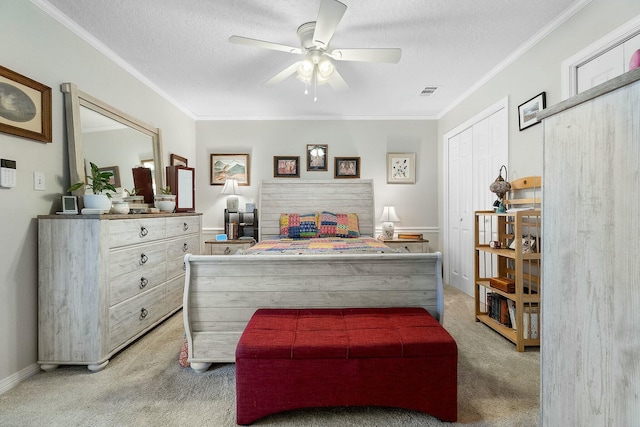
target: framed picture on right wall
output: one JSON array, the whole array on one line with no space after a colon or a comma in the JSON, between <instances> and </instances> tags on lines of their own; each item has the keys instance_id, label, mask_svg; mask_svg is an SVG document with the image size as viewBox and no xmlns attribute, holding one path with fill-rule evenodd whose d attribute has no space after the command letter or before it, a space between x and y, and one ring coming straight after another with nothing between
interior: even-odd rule
<instances>
[{"instance_id":1,"label":"framed picture on right wall","mask_svg":"<svg viewBox=\"0 0 640 427\"><path fill-rule=\"evenodd\" d=\"M518 106L519 124L519 130L521 131L540 122L537 118L537 113L545 108L546 108L546 96L545 92L543 92L523 103Z\"/></svg>"},{"instance_id":2,"label":"framed picture on right wall","mask_svg":"<svg viewBox=\"0 0 640 427\"><path fill-rule=\"evenodd\" d=\"M416 172L415 153L387 153L387 183L394 184L392 183L405 184L414 184L416 179Z\"/></svg>"}]
</instances>

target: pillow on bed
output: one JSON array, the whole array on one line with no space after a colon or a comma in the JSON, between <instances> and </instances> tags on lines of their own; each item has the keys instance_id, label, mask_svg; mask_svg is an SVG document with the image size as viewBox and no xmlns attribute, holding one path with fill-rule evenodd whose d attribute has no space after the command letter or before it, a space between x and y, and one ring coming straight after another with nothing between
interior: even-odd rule
<instances>
[{"instance_id":1,"label":"pillow on bed","mask_svg":"<svg viewBox=\"0 0 640 427\"><path fill-rule=\"evenodd\" d=\"M319 214L320 218L319 235L321 237L335 237L337 234L337 228L338 220L336 214L324 211Z\"/></svg>"},{"instance_id":2,"label":"pillow on bed","mask_svg":"<svg viewBox=\"0 0 640 427\"><path fill-rule=\"evenodd\" d=\"M286 214L282 213L280 216L280 237L297 238L308 238L317 237L318 233L317 227L318 217L317 213L299 214Z\"/></svg>"},{"instance_id":3,"label":"pillow on bed","mask_svg":"<svg viewBox=\"0 0 640 427\"><path fill-rule=\"evenodd\" d=\"M336 234L337 237L350 238L355 238L360 237L359 228L358 217L356 213L349 213L347 214L336 214L337 219Z\"/></svg>"}]
</instances>

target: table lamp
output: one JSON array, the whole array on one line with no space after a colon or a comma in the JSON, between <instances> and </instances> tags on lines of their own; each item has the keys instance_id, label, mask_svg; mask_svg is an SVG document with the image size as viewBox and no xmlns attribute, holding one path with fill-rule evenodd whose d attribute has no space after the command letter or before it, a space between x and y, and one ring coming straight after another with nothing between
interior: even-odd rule
<instances>
[{"instance_id":1,"label":"table lamp","mask_svg":"<svg viewBox=\"0 0 640 427\"><path fill-rule=\"evenodd\" d=\"M238 212L239 206L239 202L238 197L234 196L240 193L239 192L238 184L236 179L227 179L221 192L221 194L225 194L230 195L227 199L227 210L230 212Z\"/></svg>"},{"instance_id":2,"label":"table lamp","mask_svg":"<svg viewBox=\"0 0 640 427\"><path fill-rule=\"evenodd\" d=\"M400 220L395 211L395 208L392 206L384 206L382 215L379 220L383 222L382 233L383 239L388 240L392 240L394 236L394 226L393 222L396 222Z\"/></svg>"}]
</instances>

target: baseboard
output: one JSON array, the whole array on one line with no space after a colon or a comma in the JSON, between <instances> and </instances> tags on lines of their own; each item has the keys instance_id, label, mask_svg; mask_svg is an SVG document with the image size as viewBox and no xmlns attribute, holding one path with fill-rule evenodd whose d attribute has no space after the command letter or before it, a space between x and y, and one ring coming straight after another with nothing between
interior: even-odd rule
<instances>
[{"instance_id":1,"label":"baseboard","mask_svg":"<svg viewBox=\"0 0 640 427\"><path fill-rule=\"evenodd\" d=\"M25 368L18 372L0 381L0 395L6 392L15 387L20 383L33 376L40 372L40 366L36 363L35 363Z\"/></svg>"}]
</instances>

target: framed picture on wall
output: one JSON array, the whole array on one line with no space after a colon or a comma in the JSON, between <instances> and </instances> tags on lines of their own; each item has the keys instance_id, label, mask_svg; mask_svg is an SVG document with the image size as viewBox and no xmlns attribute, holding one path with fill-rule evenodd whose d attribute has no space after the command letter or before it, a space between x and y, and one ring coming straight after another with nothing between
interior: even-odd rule
<instances>
[{"instance_id":1,"label":"framed picture on wall","mask_svg":"<svg viewBox=\"0 0 640 427\"><path fill-rule=\"evenodd\" d=\"M387 183L394 184L414 184L416 179L416 174L415 153L387 153Z\"/></svg>"},{"instance_id":2,"label":"framed picture on wall","mask_svg":"<svg viewBox=\"0 0 640 427\"><path fill-rule=\"evenodd\" d=\"M100 173L101 172L111 172L112 174L111 178L110 179L110 183L115 187L121 187L121 182L120 178L119 167L117 166L109 166L107 167L103 167L99 168Z\"/></svg>"},{"instance_id":3,"label":"framed picture on wall","mask_svg":"<svg viewBox=\"0 0 640 427\"><path fill-rule=\"evenodd\" d=\"M312 144L307 144L307 171L328 171L328 145Z\"/></svg>"},{"instance_id":4,"label":"framed picture on wall","mask_svg":"<svg viewBox=\"0 0 640 427\"><path fill-rule=\"evenodd\" d=\"M534 97L518 106L519 126L519 130L521 131L540 122L535 115L546 107L546 93L542 92Z\"/></svg>"},{"instance_id":5,"label":"framed picture on wall","mask_svg":"<svg viewBox=\"0 0 640 427\"><path fill-rule=\"evenodd\" d=\"M170 157L170 165L173 166L178 166L187 167L188 165L188 159L182 157L175 154L171 154Z\"/></svg>"},{"instance_id":6,"label":"framed picture on wall","mask_svg":"<svg viewBox=\"0 0 640 427\"><path fill-rule=\"evenodd\" d=\"M211 154L210 164L211 166L211 178L210 185L224 185L226 180L232 178L237 180L238 185L246 186L250 184L250 159L249 154Z\"/></svg>"},{"instance_id":7,"label":"framed picture on wall","mask_svg":"<svg viewBox=\"0 0 640 427\"><path fill-rule=\"evenodd\" d=\"M274 156L274 177L279 178L283 177L286 178L300 178L300 156Z\"/></svg>"},{"instance_id":8,"label":"framed picture on wall","mask_svg":"<svg viewBox=\"0 0 640 427\"><path fill-rule=\"evenodd\" d=\"M0 66L0 131L6 133L45 142L52 142L52 123L51 88L8 69Z\"/></svg>"},{"instance_id":9,"label":"framed picture on wall","mask_svg":"<svg viewBox=\"0 0 640 427\"><path fill-rule=\"evenodd\" d=\"M335 157L334 178L360 178L360 157Z\"/></svg>"}]
</instances>

